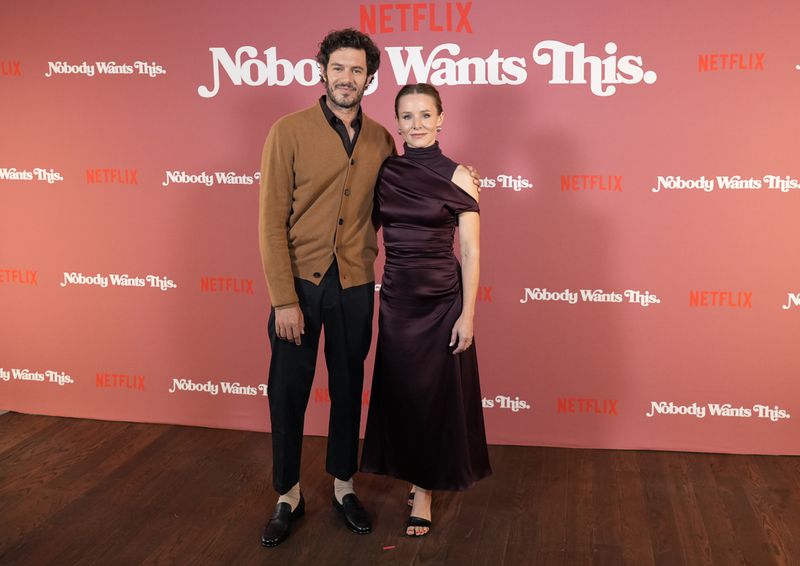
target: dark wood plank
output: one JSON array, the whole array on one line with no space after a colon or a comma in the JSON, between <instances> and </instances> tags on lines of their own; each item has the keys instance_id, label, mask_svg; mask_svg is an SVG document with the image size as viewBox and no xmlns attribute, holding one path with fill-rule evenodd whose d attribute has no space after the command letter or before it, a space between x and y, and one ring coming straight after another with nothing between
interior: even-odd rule
<instances>
[{"instance_id":1,"label":"dark wood plank","mask_svg":"<svg viewBox=\"0 0 800 566\"><path fill-rule=\"evenodd\" d=\"M789 564L799 558L790 551L798 534L786 528L775 510L783 506L780 490L767 484L759 469L758 461L765 462L768 457L760 457L741 455L715 455L712 459L713 467L718 483L723 489L723 501L727 509L747 562L763 564Z\"/></svg>"},{"instance_id":2,"label":"dark wood plank","mask_svg":"<svg viewBox=\"0 0 800 566\"><path fill-rule=\"evenodd\" d=\"M492 446L489 451L495 473L466 492L434 492L433 533L418 540L405 537L407 484L392 478L362 474L356 475L356 489L374 520L374 532L364 537L349 532L331 506L332 480L325 470L326 438L305 438L301 482L307 505L307 516L296 522L291 538L275 549L264 549L258 544L262 528L277 499L271 485L271 451L269 434L184 427L62 419L9 413L0 419L0 564L290 564L403 565L407 564L546 565L763 565L800 563L800 458L552 448Z\"/></svg>"},{"instance_id":3,"label":"dark wood plank","mask_svg":"<svg viewBox=\"0 0 800 566\"><path fill-rule=\"evenodd\" d=\"M647 511L645 487L639 463L639 453L631 451L627 452L620 451L615 453L615 468L617 479L617 493L622 535L620 542L622 547L623 564L631 566L651 566L655 564L650 528L647 518Z\"/></svg>"},{"instance_id":4,"label":"dark wood plank","mask_svg":"<svg viewBox=\"0 0 800 566\"><path fill-rule=\"evenodd\" d=\"M671 484L667 466L671 454L660 452L641 452L638 459L644 488L646 511L646 519L649 523L650 537L653 547L653 554L656 565L671 566L687 563L684 556L676 521L675 513L671 498L671 491L676 488Z\"/></svg>"},{"instance_id":5,"label":"dark wood plank","mask_svg":"<svg viewBox=\"0 0 800 566\"><path fill-rule=\"evenodd\" d=\"M46 417L34 417L38 419L52 419L60 423L53 429L46 428L31 438L32 442L20 444L19 451L6 451L0 459L0 469L5 470L0 485L0 548L9 548L22 541L27 534L35 530L93 490L100 481L137 455L166 429L151 425L133 425L125 423L108 423Z\"/></svg>"},{"instance_id":6,"label":"dark wood plank","mask_svg":"<svg viewBox=\"0 0 800 566\"><path fill-rule=\"evenodd\" d=\"M513 493L514 515L511 522L504 562L508 564L534 564L534 550L538 543L534 519L539 511L544 493L549 489L543 477L544 471L543 451L524 448L515 448L513 452L507 451L507 447L497 447L496 451L498 455L507 453L510 459L501 472L506 473L511 470L515 471ZM489 549L495 547L491 543L491 533L484 532L485 544ZM492 513L492 506L497 503L489 499L486 504L486 514ZM486 565L490 566L499 563L487 553ZM480 487L491 487L490 483Z\"/></svg>"},{"instance_id":7,"label":"dark wood plank","mask_svg":"<svg viewBox=\"0 0 800 566\"><path fill-rule=\"evenodd\" d=\"M592 565L593 551L592 539L593 517L592 497L593 485L593 464L589 450L580 449L565 451L568 460L567 471L567 486L565 508L565 539L564 546L568 563L577 566L588 566Z\"/></svg>"},{"instance_id":8,"label":"dark wood plank","mask_svg":"<svg viewBox=\"0 0 800 566\"><path fill-rule=\"evenodd\" d=\"M685 477L685 481L690 484L693 494L693 504L703 523L706 536L702 543L704 550L707 549L707 558L706 563L715 564L724 564L734 566L746 564L742 551L736 540L734 530L729 516L724 511L724 507L715 478L712 472L708 454L692 454L686 456Z\"/></svg>"},{"instance_id":9,"label":"dark wood plank","mask_svg":"<svg viewBox=\"0 0 800 566\"><path fill-rule=\"evenodd\" d=\"M50 518L41 528L35 530L17 551L29 557L32 563L53 563L60 559L70 563L80 558L87 546L91 547L99 533L106 543L95 552L93 559L113 562L113 558L123 551L129 540L152 520L162 525L165 536L177 531L192 532L194 517L187 517L176 511L181 497L190 497L205 504L208 500L207 495L208 483L202 472L213 457L213 450L220 448L215 440L225 431L206 431L202 434L184 427L157 427L163 432L139 452L139 458L128 459L108 474L97 478L94 486ZM172 512L172 521L163 522L164 512ZM95 450L93 459L100 463L100 455Z\"/></svg>"},{"instance_id":10,"label":"dark wood plank","mask_svg":"<svg viewBox=\"0 0 800 566\"><path fill-rule=\"evenodd\" d=\"M29 418L32 416L12 412L0 415L0 457L8 450L16 448L18 444L27 441L41 431L48 428L57 428L61 426L59 419L49 419L45 417L35 418ZM0 482L2 482L4 472L3 468L0 468Z\"/></svg>"},{"instance_id":11,"label":"dark wood plank","mask_svg":"<svg viewBox=\"0 0 800 566\"><path fill-rule=\"evenodd\" d=\"M800 474L796 473L789 464L793 461L797 462L800 458L754 457L752 465L757 467L758 472L763 479L762 496L768 497L770 501L765 513L775 518L776 531L782 542L782 546L787 557L800 557L800 500Z\"/></svg>"},{"instance_id":12,"label":"dark wood plank","mask_svg":"<svg viewBox=\"0 0 800 566\"><path fill-rule=\"evenodd\" d=\"M537 544L531 549L532 563L553 566L569 564L566 553L566 517L567 493L569 486L569 456L570 450L559 448L545 450L542 455L543 464L542 481L544 488L539 499L539 505L532 519L532 526L535 531L534 539Z\"/></svg>"},{"instance_id":13,"label":"dark wood plank","mask_svg":"<svg viewBox=\"0 0 800 566\"><path fill-rule=\"evenodd\" d=\"M666 472L669 476L667 480L670 487L669 494L679 541L683 556L683 562L687 564L712 566L711 545L699 507L698 500L694 487L689 478L688 459L695 456L683 453L670 453L665 455Z\"/></svg>"},{"instance_id":14,"label":"dark wood plank","mask_svg":"<svg viewBox=\"0 0 800 566\"><path fill-rule=\"evenodd\" d=\"M592 514L592 526L591 539L593 556L592 563L596 566L618 566L625 563L622 546L622 521L620 507L618 503L618 492L619 488L616 470L615 453L610 450L594 450L589 451L592 455L592 489L590 507Z\"/></svg>"}]
</instances>

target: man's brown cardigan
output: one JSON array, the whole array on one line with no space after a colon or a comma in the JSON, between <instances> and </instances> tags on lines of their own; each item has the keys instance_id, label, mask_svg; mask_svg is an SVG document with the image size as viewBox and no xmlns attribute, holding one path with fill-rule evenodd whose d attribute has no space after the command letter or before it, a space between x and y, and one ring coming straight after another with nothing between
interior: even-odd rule
<instances>
[{"instance_id":1,"label":"man's brown cardigan","mask_svg":"<svg viewBox=\"0 0 800 566\"><path fill-rule=\"evenodd\" d=\"M379 169L385 158L394 153L394 142L390 134L378 123L362 114L362 125L352 157L348 156L340 137L327 121L319 103L315 102L312 107L283 117L272 126L265 143L262 156L259 214L259 235L262 260L272 305L278 308L298 303L293 277L300 278L318 284L335 257L338 263L341 286L346 288L374 281L373 265L377 254L377 239L371 219L374 187Z\"/></svg>"}]
</instances>

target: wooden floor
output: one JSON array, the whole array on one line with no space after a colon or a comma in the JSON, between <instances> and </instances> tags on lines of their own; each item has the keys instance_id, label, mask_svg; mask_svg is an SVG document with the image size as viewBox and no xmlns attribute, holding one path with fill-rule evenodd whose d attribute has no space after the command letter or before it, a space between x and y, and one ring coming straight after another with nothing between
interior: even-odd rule
<instances>
[{"instance_id":1,"label":"wooden floor","mask_svg":"<svg viewBox=\"0 0 800 566\"><path fill-rule=\"evenodd\" d=\"M402 536L407 511L404 484L387 478L361 474L356 477L357 492L374 519L374 533L362 537L348 532L331 506L332 479L324 473L325 438L309 437L305 440L302 479L308 510L286 542L274 549L261 548L258 537L275 501L270 482L270 451L268 434L172 426L104 422L6 413L0 416L0 565L145 564L246 564L363 565L385 564L522 565L738 565L800 564L800 458L494 446L489 449L495 474L466 493L434 493L433 532L419 541Z\"/></svg>"}]
</instances>

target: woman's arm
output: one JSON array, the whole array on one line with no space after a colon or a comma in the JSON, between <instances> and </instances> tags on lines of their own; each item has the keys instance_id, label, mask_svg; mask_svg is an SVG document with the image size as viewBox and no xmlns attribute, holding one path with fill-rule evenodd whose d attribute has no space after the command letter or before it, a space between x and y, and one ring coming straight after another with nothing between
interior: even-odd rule
<instances>
[{"instance_id":1,"label":"woman's arm","mask_svg":"<svg viewBox=\"0 0 800 566\"><path fill-rule=\"evenodd\" d=\"M480 215L476 212L465 212L458 215L459 223L458 235L461 255L462 287L462 311L451 332L450 346L456 346L453 353L457 354L466 350L473 343L473 323L480 271ZM463 166L459 166L453 177L454 182L478 201L478 190L470 174Z\"/></svg>"},{"instance_id":2,"label":"woman's arm","mask_svg":"<svg viewBox=\"0 0 800 566\"><path fill-rule=\"evenodd\" d=\"M470 166L459 165L453 175L452 181L469 194L476 200L479 200L480 186L480 179L475 169Z\"/></svg>"}]
</instances>

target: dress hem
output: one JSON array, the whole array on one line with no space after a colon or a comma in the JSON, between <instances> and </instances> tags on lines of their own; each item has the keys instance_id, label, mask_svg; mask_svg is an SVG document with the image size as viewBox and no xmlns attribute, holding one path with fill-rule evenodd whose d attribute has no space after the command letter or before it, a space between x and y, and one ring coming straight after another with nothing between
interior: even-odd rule
<instances>
[{"instance_id":1,"label":"dress hem","mask_svg":"<svg viewBox=\"0 0 800 566\"><path fill-rule=\"evenodd\" d=\"M379 475L389 476L399 480L407 482L427 490L452 491L465 491L471 488L479 481L488 477L493 473L491 469L485 470L482 475L479 475L469 483L459 485L455 487L449 485L445 487L439 484L435 484L431 487L418 483L406 476L400 473L387 470L381 470L374 468L365 468L363 467L358 470L363 473L367 473Z\"/></svg>"}]
</instances>

